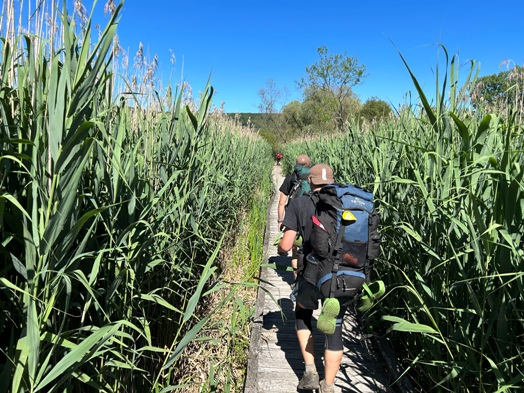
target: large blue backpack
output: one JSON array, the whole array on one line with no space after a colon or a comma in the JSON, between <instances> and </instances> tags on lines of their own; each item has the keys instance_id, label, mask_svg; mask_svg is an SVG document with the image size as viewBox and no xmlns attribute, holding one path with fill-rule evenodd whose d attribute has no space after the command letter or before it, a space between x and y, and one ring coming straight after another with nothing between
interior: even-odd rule
<instances>
[{"instance_id":1,"label":"large blue backpack","mask_svg":"<svg viewBox=\"0 0 524 393\"><path fill-rule=\"evenodd\" d=\"M310 241L313 252L306 261L305 278L315 284L324 297L337 297L344 296L346 285L345 276L361 277L364 282L369 282L370 261L376 258L380 252L380 235L378 231L379 217L374 207L373 194L365 189L349 184L333 184L324 187L318 192L313 194L316 210L312 218L313 223ZM309 269L309 273L307 264L314 265L316 261L317 266Z\"/></svg>"}]
</instances>

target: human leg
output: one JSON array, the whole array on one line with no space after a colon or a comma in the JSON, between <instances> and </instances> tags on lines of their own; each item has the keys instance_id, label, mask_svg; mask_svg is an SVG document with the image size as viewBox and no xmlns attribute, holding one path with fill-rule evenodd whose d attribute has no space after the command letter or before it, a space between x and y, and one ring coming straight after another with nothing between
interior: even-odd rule
<instances>
[{"instance_id":1,"label":"human leg","mask_svg":"<svg viewBox=\"0 0 524 393\"><path fill-rule=\"evenodd\" d=\"M297 305L295 313L296 319L295 325L300 348L305 364L314 364L314 339L312 333L312 326L311 321L313 310L307 310Z\"/></svg>"},{"instance_id":2,"label":"human leg","mask_svg":"<svg viewBox=\"0 0 524 393\"><path fill-rule=\"evenodd\" d=\"M341 306L339 314L337 315L335 332L330 335L326 335L326 345L324 353L325 371L324 381L328 386L333 384L341 364L343 353L343 343L342 339L343 319L347 309L347 306ZM342 299L341 303L345 303L344 299Z\"/></svg>"},{"instance_id":3,"label":"human leg","mask_svg":"<svg viewBox=\"0 0 524 393\"><path fill-rule=\"evenodd\" d=\"M295 325L301 353L306 367L306 371L299 382L298 388L310 390L319 388L319 378L315 367L314 344L314 340L312 332L312 320L313 310L318 308L318 293L313 285L305 281L299 275L298 292L296 296L296 301L295 314L296 320Z\"/></svg>"},{"instance_id":4,"label":"human leg","mask_svg":"<svg viewBox=\"0 0 524 393\"><path fill-rule=\"evenodd\" d=\"M291 265L293 268L297 268L298 266L298 248L297 246L293 246L291 252L292 250L291 261Z\"/></svg>"},{"instance_id":5,"label":"human leg","mask_svg":"<svg viewBox=\"0 0 524 393\"><path fill-rule=\"evenodd\" d=\"M341 364L342 359L343 355L343 350L337 351L326 350L324 355L325 357L325 374L324 379L327 384L333 384Z\"/></svg>"},{"instance_id":6,"label":"human leg","mask_svg":"<svg viewBox=\"0 0 524 393\"><path fill-rule=\"evenodd\" d=\"M311 321L313 310L308 310L301 307L297 304L295 312L296 318L296 331L302 356L305 364L306 370L299 382L298 389L308 389L306 390L318 389L319 385L319 376L315 366L314 349L314 339L312 333L312 326Z\"/></svg>"}]
</instances>

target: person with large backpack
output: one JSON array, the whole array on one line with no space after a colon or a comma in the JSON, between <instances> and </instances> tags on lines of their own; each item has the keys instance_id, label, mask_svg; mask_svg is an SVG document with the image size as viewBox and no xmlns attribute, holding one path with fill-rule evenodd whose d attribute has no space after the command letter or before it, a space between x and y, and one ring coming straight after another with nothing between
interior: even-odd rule
<instances>
[{"instance_id":1,"label":"person with large backpack","mask_svg":"<svg viewBox=\"0 0 524 393\"><path fill-rule=\"evenodd\" d=\"M279 245L279 252L286 252L291 248L297 233L301 234L303 241L304 265L298 267L298 272L295 314L297 335L306 367L305 371L298 385L298 389L311 390L320 389L321 393L334 393L334 381L340 366L343 354L342 327L343 318L349 305L357 299L364 285L369 268L369 260L375 258L378 254L380 238L378 234L378 217L373 206L372 194L365 190L351 185L335 184L331 167L320 163L311 168L308 178L312 192L291 202L286 211L283 223L285 227L284 233ZM324 353L325 365L325 378L320 382L314 360L314 346L311 321L313 310L317 309L323 299L322 311L317 322L317 328L326 334L326 344Z\"/></svg>"},{"instance_id":2,"label":"person with large backpack","mask_svg":"<svg viewBox=\"0 0 524 393\"><path fill-rule=\"evenodd\" d=\"M325 376L321 384L315 364L314 343L312 331L312 320L313 310L318 309L320 297L320 293L313 284L304 280L303 273L304 266L299 266L297 281L298 289L296 296L295 315L295 325L299 344L305 365L305 371L298 384L298 389L307 390L319 390L323 392L333 392L334 380L338 371L342 357L343 346L341 329L326 337L326 345L324 353L325 359ZM305 258L313 251L310 241L313 225L311 217L316 213L316 206L313 198L324 186L334 183L332 168L323 164L317 164L311 168L308 177L308 182L312 188L312 193L293 199L286 208L286 212L283 222L285 228L283 236L279 244L279 252L282 253L290 250L298 232L303 238L302 246Z\"/></svg>"},{"instance_id":3,"label":"person with large backpack","mask_svg":"<svg viewBox=\"0 0 524 393\"><path fill-rule=\"evenodd\" d=\"M285 214L286 208L292 200L310 192L310 186L308 182L308 175L312 165L311 160L308 155L302 154L296 158L296 163L293 172L285 178L279 189L280 195L277 218L278 224L278 229L282 230L283 225L282 225ZM293 246L291 250L292 251L291 264L294 269L296 269L298 265L298 246Z\"/></svg>"}]
</instances>

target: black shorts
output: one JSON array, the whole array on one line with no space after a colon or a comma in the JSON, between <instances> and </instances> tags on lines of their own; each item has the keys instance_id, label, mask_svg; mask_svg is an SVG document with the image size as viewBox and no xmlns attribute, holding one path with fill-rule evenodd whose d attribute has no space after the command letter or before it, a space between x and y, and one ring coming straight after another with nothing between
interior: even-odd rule
<instances>
[{"instance_id":1,"label":"black shorts","mask_svg":"<svg viewBox=\"0 0 524 393\"><path fill-rule=\"evenodd\" d=\"M303 308L310 310L314 310L318 309L319 305L319 300L322 300L324 298L319 291L316 286L304 280L302 276L299 275L297 278L298 291L296 297L296 303L300 305ZM348 297L342 297L338 298L341 305L346 305L353 300L353 296Z\"/></svg>"},{"instance_id":2,"label":"black shorts","mask_svg":"<svg viewBox=\"0 0 524 393\"><path fill-rule=\"evenodd\" d=\"M299 275L297 278L298 292L296 298L296 303L300 305L300 307L311 310L315 310L318 309L318 303L320 299L320 294L316 287L310 283L304 280L302 276Z\"/></svg>"}]
</instances>

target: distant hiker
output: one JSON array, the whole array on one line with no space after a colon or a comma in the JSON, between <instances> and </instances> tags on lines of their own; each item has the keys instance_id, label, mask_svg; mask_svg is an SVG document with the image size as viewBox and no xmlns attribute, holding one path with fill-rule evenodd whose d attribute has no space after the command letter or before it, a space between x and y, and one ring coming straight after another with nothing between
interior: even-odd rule
<instances>
[{"instance_id":1,"label":"distant hiker","mask_svg":"<svg viewBox=\"0 0 524 393\"><path fill-rule=\"evenodd\" d=\"M280 160L282 159L282 155L281 153L277 153L276 156L276 165L279 166L280 164Z\"/></svg>"},{"instance_id":2,"label":"distant hiker","mask_svg":"<svg viewBox=\"0 0 524 393\"><path fill-rule=\"evenodd\" d=\"M342 328L344 316L348 306L362 290L366 277L364 272L368 253L376 254L377 237L368 251L368 243L372 243L368 234L368 217L374 209L371 205L361 201L361 196L367 197L366 190L349 198L359 206L354 211L347 207L352 203L338 196L345 192L353 192L354 186L334 184L333 171L328 165L318 164L311 168L307 178L313 192L301 197L293 199L287 207L283 221L284 233L278 247L279 254L288 252L292 247L298 232L302 237L302 249L304 256L304 263L298 266L296 301L295 311L297 336L305 364L305 372L299 382L298 389L307 390L318 390L322 393L334 393L334 381L340 366L343 354ZM318 309L319 300L323 300L322 311L317 322L317 329L327 334L324 354L325 372L324 378L321 382L315 365L312 325L313 310ZM352 235L365 238L366 242L356 246L359 251L353 255L354 250L345 237L347 228L351 228ZM361 236L360 231L355 228L365 228L366 234ZM364 210L359 211L363 202ZM367 248L360 253L361 248Z\"/></svg>"},{"instance_id":3,"label":"distant hiker","mask_svg":"<svg viewBox=\"0 0 524 393\"><path fill-rule=\"evenodd\" d=\"M282 230L282 223L285 215L286 207L292 200L310 191L309 183L307 179L311 165L311 160L307 155L302 154L297 157L293 173L287 176L284 180L279 189L280 193L280 197L278 207L277 222L278 220L278 229ZM295 270L297 267L298 255L297 257L298 247L293 245L292 250L292 256L291 265Z\"/></svg>"}]
</instances>

